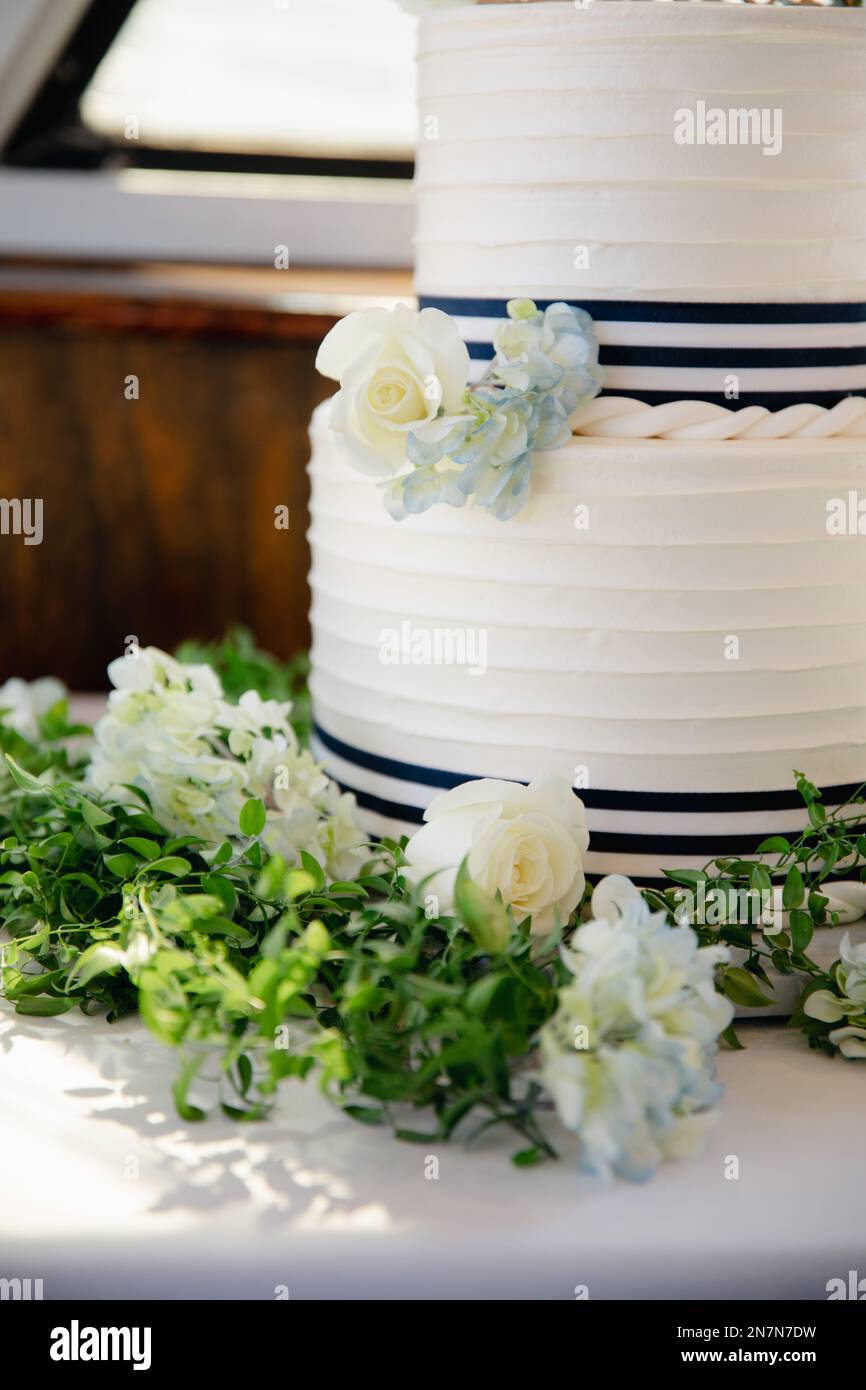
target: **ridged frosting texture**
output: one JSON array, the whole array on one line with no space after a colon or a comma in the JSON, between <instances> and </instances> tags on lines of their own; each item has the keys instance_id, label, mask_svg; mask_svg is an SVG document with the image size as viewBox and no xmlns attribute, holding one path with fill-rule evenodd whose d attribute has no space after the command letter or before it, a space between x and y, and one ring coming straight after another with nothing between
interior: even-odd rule
<instances>
[{"instance_id":1,"label":"ridged frosting texture","mask_svg":"<svg viewBox=\"0 0 866 1390\"><path fill-rule=\"evenodd\" d=\"M313 691L322 758L337 778L360 794L372 830L411 829L447 774L531 779L545 772L585 769L591 833L590 869L656 877L661 867L698 866L731 843L800 827L803 814L790 797L796 768L825 788L866 780L866 576L862 536L829 534L827 502L866 488L866 449L855 440L625 441L583 439L536 459L533 498L518 520L504 525L478 510L437 507L397 524L384 511L380 490L350 468L328 426L326 405L314 416L312 478ZM467 662L419 662L407 655L415 635L461 632L466 639ZM383 657L386 639L402 634L402 658Z\"/></svg>"},{"instance_id":2,"label":"ridged frosting texture","mask_svg":"<svg viewBox=\"0 0 866 1390\"><path fill-rule=\"evenodd\" d=\"M866 15L863 10L598 0L584 8L555 1L535 5L468 6L425 15L420 27L417 282L421 294L505 297L782 301L864 301L866 288ZM769 156L761 144L680 144L673 139L677 111L753 108L781 112L781 148ZM575 247L586 247L586 263L575 266Z\"/></svg>"}]
</instances>

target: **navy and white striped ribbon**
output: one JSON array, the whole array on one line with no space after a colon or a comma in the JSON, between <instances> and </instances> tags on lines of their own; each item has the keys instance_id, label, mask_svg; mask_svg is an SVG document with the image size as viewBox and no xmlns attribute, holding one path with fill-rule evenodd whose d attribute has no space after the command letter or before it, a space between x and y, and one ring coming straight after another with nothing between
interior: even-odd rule
<instances>
[{"instance_id":1,"label":"navy and white striped ribbon","mask_svg":"<svg viewBox=\"0 0 866 1390\"><path fill-rule=\"evenodd\" d=\"M644 883L661 883L657 872L645 872L652 864L675 867L687 858L697 866L719 857L753 857L764 840L775 834L791 837L801 831L806 811L797 789L724 792L652 792L589 788L577 792L586 807L591 835L590 854L601 872L622 871ZM356 748L315 724L313 753L343 790L353 792L361 808L372 814L384 834L410 833L423 822L424 811L434 797L461 784L479 779L479 775L424 767ZM846 804L861 788L859 783L823 787L822 800L828 809ZM675 818L679 827L683 817L696 817L694 834L665 829L665 818ZM744 817L751 817L750 829L733 829ZM712 817L712 831L701 825L701 817ZM618 828L601 829L606 820ZM755 828L758 815L763 823Z\"/></svg>"},{"instance_id":2,"label":"navy and white striped ribbon","mask_svg":"<svg viewBox=\"0 0 866 1390\"><path fill-rule=\"evenodd\" d=\"M831 407L849 395L866 395L866 303L767 304L581 300L571 302L591 315L600 344L600 364L604 370L602 395L630 396L651 406L691 398L733 408L758 405L773 411L804 402ZM454 317L469 349L473 382L482 377L494 355L493 338L497 321L507 317L506 300L420 296L420 307L436 307ZM726 394L729 378L736 378L737 397ZM553 301L536 301L542 310Z\"/></svg>"}]
</instances>

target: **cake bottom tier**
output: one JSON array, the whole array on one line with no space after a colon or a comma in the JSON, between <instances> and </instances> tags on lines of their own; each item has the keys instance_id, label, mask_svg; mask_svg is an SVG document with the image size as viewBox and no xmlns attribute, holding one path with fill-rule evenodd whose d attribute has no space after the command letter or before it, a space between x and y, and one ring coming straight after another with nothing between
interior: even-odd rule
<instances>
[{"instance_id":1,"label":"cake bottom tier","mask_svg":"<svg viewBox=\"0 0 866 1390\"><path fill-rule=\"evenodd\" d=\"M586 805L591 836L587 870L592 876L621 871L641 882L658 882L666 869L702 867L711 857L752 855L767 836L799 833L807 818L793 778L800 770L822 789L828 810L846 802L866 779L866 536L859 533L859 496L866 498L866 445L857 439L701 442L574 440L573 445L535 459L532 500L519 516L503 524L479 509L438 507L399 523L387 516L376 482L353 471L327 425L326 405L316 412L312 428L313 675L316 753L335 780L355 794L371 834L412 834L433 796L473 777L499 777L527 782L554 772L567 776Z\"/></svg>"}]
</instances>

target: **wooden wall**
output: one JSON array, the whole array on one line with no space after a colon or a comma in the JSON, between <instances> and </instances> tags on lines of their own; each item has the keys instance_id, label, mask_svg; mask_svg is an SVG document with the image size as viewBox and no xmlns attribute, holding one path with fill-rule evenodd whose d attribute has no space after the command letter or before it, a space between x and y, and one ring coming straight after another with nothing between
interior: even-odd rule
<instances>
[{"instance_id":1,"label":"wooden wall","mask_svg":"<svg viewBox=\"0 0 866 1390\"><path fill-rule=\"evenodd\" d=\"M104 688L106 663L121 652L126 637L168 648L186 636L218 636L230 622L245 622L267 648L287 656L307 642L307 427L312 408L334 388L315 373L315 350L335 315L225 305L144 303L109 297L63 303L56 294L0 296L0 498L44 498L43 544L27 547L20 536L0 535L0 678L56 673L77 690ZM289 530L275 527L275 508L289 507Z\"/></svg>"}]
</instances>

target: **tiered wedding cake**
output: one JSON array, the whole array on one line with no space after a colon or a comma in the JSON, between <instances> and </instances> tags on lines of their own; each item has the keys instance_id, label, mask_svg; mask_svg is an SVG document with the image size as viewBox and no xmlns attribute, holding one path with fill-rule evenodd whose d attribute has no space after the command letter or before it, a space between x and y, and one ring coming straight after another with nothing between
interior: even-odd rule
<instances>
[{"instance_id":1,"label":"tiered wedding cake","mask_svg":"<svg viewBox=\"0 0 866 1390\"><path fill-rule=\"evenodd\" d=\"M474 381L493 358L493 327L514 297L576 305L590 314L600 346L602 393L576 412L570 444L534 454L531 499L507 521L470 502L392 520L374 480L355 470L324 406L313 420L313 678L318 754L333 777L356 793L371 832L412 833L436 792L481 775L528 781L554 769L572 779L587 807L591 837L587 869L653 880L665 868L702 866L710 856L752 853L764 837L803 825L792 770L804 771L836 805L866 777L866 533L866 362L866 17L862 10L618 0L468 5L427 13L420 25L417 287L421 302L454 316L469 347Z\"/></svg>"}]
</instances>

